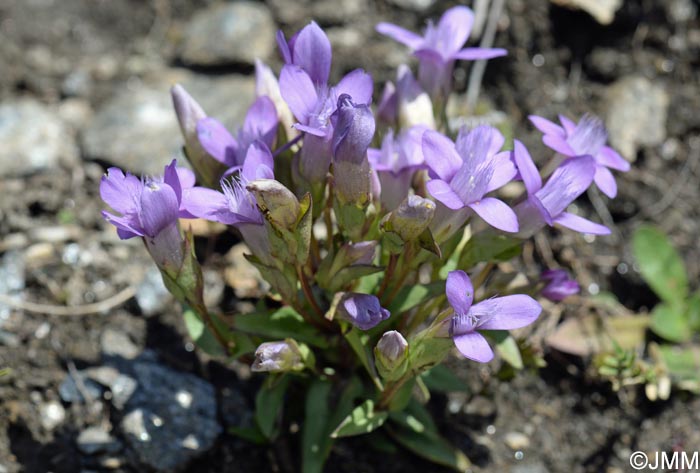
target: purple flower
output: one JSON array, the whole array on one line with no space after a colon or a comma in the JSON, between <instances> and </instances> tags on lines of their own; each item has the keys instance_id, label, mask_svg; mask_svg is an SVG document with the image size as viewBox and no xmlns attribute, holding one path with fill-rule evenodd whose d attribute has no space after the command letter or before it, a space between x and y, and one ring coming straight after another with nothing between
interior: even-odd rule
<instances>
[{"instance_id":1,"label":"purple flower","mask_svg":"<svg viewBox=\"0 0 700 473\"><path fill-rule=\"evenodd\" d=\"M527 198L515 207L515 211L521 226L519 236L526 238L530 237L545 224L552 226L557 224L579 232L601 235L609 234L610 230L606 227L565 211L568 206L589 187L596 172L596 164L594 158L590 156L580 156L567 159L555 170L544 185L537 169L530 155L524 145L520 141L515 140L512 156L527 190Z\"/></svg>"},{"instance_id":2,"label":"purple flower","mask_svg":"<svg viewBox=\"0 0 700 473\"><path fill-rule=\"evenodd\" d=\"M300 349L296 341L292 339L287 339L283 341L275 341L262 343L255 351L255 359L251 367L252 372L273 372L273 373L303 370L304 366Z\"/></svg>"},{"instance_id":3,"label":"purple flower","mask_svg":"<svg viewBox=\"0 0 700 473\"><path fill-rule=\"evenodd\" d=\"M576 294L580 292L580 286L575 280L570 278L565 270L558 269L556 270L546 270L541 275L541 280L547 284L541 291L541 294L546 298L552 301L558 302L567 298L568 296Z\"/></svg>"},{"instance_id":4,"label":"purple flower","mask_svg":"<svg viewBox=\"0 0 700 473\"><path fill-rule=\"evenodd\" d=\"M337 86L329 88L326 84L316 84L305 70L296 65L289 64L283 67L280 76L280 87L281 93L298 122L295 127L306 134L300 157L300 173L308 182L324 182L333 154L333 142L334 120L340 96L347 94L357 106L371 104L373 85L371 76L359 69L351 72L341 79Z\"/></svg>"},{"instance_id":5,"label":"purple flower","mask_svg":"<svg viewBox=\"0 0 700 473\"><path fill-rule=\"evenodd\" d=\"M463 128L459 133L456 144L440 133L432 131L426 131L423 136L422 147L425 160L429 168L432 179L427 184L427 189L431 195L449 209L458 210L468 207L475 212L490 225L506 232L518 232L518 222L514 213L502 200L484 196L490 192L501 187L515 177L516 170L511 161L508 152L499 152L504 143L504 138L497 129L487 126L479 126L467 132Z\"/></svg>"},{"instance_id":6,"label":"purple flower","mask_svg":"<svg viewBox=\"0 0 700 473\"><path fill-rule=\"evenodd\" d=\"M119 168L111 167L103 177L100 184L100 194L104 202L120 215L116 215L107 211L102 211L103 217L117 228L117 233L122 240L138 236L154 238L164 229L181 217L188 218L193 216L183 207L183 192L194 186L195 180L193 173L189 169L177 168L175 159L165 169L163 177L141 180L129 173L124 174Z\"/></svg>"},{"instance_id":7,"label":"purple flower","mask_svg":"<svg viewBox=\"0 0 700 473\"><path fill-rule=\"evenodd\" d=\"M569 157L589 155L595 159L595 171L594 180L599 189L611 199L617 195L617 187L615 179L609 169L625 172L629 171L631 165L610 147L606 145L607 133L601 119L585 114L577 124L563 116L559 116L561 126L541 117L532 115L528 117L537 129L544 133L542 142L555 151Z\"/></svg>"},{"instance_id":8,"label":"purple flower","mask_svg":"<svg viewBox=\"0 0 700 473\"><path fill-rule=\"evenodd\" d=\"M434 98L447 94L450 89L453 69L455 60L476 60L489 59L505 55L506 51L502 49L468 48L462 49L470 34L474 19L474 15L468 7L458 6L449 9L445 12L436 27L430 20L422 37L396 25L388 23L379 23L376 28L378 32L391 38L409 47L420 60L419 79L426 91Z\"/></svg>"},{"instance_id":9,"label":"purple flower","mask_svg":"<svg viewBox=\"0 0 700 473\"><path fill-rule=\"evenodd\" d=\"M422 149L422 135L428 128L424 126L415 126L401 132L395 139L393 130L389 129L383 140L381 149L369 148L368 153L369 161L378 176L382 189L380 198L384 208L392 210L398 207L408 194L415 171L426 166Z\"/></svg>"},{"instance_id":10,"label":"purple flower","mask_svg":"<svg viewBox=\"0 0 700 473\"><path fill-rule=\"evenodd\" d=\"M458 270L449 272L446 282L446 293L448 301L455 313L451 319L450 334L454 341L455 345L462 355L472 360L485 363L490 361L494 356L493 352L485 338L480 334L478 330L507 330L520 328L528 325L536 320L542 309L539 303L527 295L513 295L501 297L496 297L473 304L474 289L469 277L464 271Z\"/></svg>"},{"instance_id":11,"label":"purple flower","mask_svg":"<svg viewBox=\"0 0 700 473\"><path fill-rule=\"evenodd\" d=\"M282 31L277 32L277 41L279 49L285 63L297 66L306 72L314 85L321 88L326 86L330 72L332 53L330 42L324 31L314 22L312 22L294 35L288 42L286 40Z\"/></svg>"},{"instance_id":12,"label":"purple flower","mask_svg":"<svg viewBox=\"0 0 700 473\"><path fill-rule=\"evenodd\" d=\"M247 112L243 126L238 132L235 139L222 124L214 118L208 117L201 120L197 123L197 134L202 147L214 158L224 164L229 168L242 166L248 152L249 147L256 141L260 141L270 148L272 147L275 139L278 125L277 110L271 99L264 96L256 99Z\"/></svg>"},{"instance_id":13,"label":"purple flower","mask_svg":"<svg viewBox=\"0 0 700 473\"><path fill-rule=\"evenodd\" d=\"M283 130L285 133L288 141L290 141L300 133L293 128L294 118L288 106L281 95L278 79L269 66L259 60L256 60L255 69L256 84L255 89L256 97L268 96L273 103L276 109L278 118Z\"/></svg>"},{"instance_id":14,"label":"purple flower","mask_svg":"<svg viewBox=\"0 0 700 473\"><path fill-rule=\"evenodd\" d=\"M337 315L362 330L368 330L390 317L390 312L381 307L379 300L376 296L367 294L353 293L346 293L339 302L337 308Z\"/></svg>"},{"instance_id":15,"label":"purple flower","mask_svg":"<svg viewBox=\"0 0 700 473\"><path fill-rule=\"evenodd\" d=\"M415 79L409 67L405 65L400 65L397 72L396 86L391 82L387 82L377 109L378 116L382 121L392 124L397 124L401 128L409 128L415 125L424 125L432 129L436 129L432 103L429 96Z\"/></svg>"}]
</instances>

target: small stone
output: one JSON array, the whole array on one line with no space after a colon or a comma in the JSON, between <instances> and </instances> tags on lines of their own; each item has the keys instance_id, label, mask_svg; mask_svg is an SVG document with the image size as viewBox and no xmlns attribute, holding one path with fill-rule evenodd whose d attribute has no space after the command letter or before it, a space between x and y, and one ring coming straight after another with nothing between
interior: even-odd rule
<instances>
[{"instance_id":1,"label":"small stone","mask_svg":"<svg viewBox=\"0 0 700 473\"><path fill-rule=\"evenodd\" d=\"M84 69L75 69L65 78L61 85L61 92L66 96L71 97L78 96L85 97L89 95L93 86L92 78L88 71Z\"/></svg>"},{"instance_id":2,"label":"small stone","mask_svg":"<svg viewBox=\"0 0 700 473\"><path fill-rule=\"evenodd\" d=\"M465 403L464 410L465 414L470 415L474 415L484 417L486 418L494 416L496 412L496 406L494 401L484 396L477 396Z\"/></svg>"},{"instance_id":3,"label":"small stone","mask_svg":"<svg viewBox=\"0 0 700 473\"><path fill-rule=\"evenodd\" d=\"M40 243L34 244L27 248L24 253L27 265L37 267L54 258L54 246L50 243L46 242L44 243Z\"/></svg>"},{"instance_id":4,"label":"small stone","mask_svg":"<svg viewBox=\"0 0 700 473\"><path fill-rule=\"evenodd\" d=\"M390 0L391 3L401 8L414 11L421 12L426 10L435 4L437 2L434 0Z\"/></svg>"},{"instance_id":5,"label":"small stone","mask_svg":"<svg viewBox=\"0 0 700 473\"><path fill-rule=\"evenodd\" d=\"M65 410L60 402L54 401L48 402L40 405L39 410L40 419L42 427L48 431L52 431L57 427L64 422L66 415Z\"/></svg>"},{"instance_id":6,"label":"small stone","mask_svg":"<svg viewBox=\"0 0 700 473\"><path fill-rule=\"evenodd\" d=\"M504 442L508 447L514 451L519 451L524 450L528 448L530 444L530 440L528 436L518 432L509 432L504 435Z\"/></svg>"},{"instance_id":7,"label":"small stone","mask_svg":"<svg viewBox=\"0 0 700 473\"><path fill-rule=\"evenodd\" d=\"M234 75L212 77L192 73L183 69L166 69L138 84L125 86L110 100L97 110L94 116L82 133L81 145L86 159L103 160L138 175L161 175L165 166L175 157L184 165L186 161L182 152L183 141L172 104L169 89L174 83L180 83L201 105L207 114L219 120L233 132L241 126L246 112L254 98L254 78Z\"/></svg>"},{"instance_id":8,"label":"small stone","mask_svg":"<svg viewBox=\"0 0 700 473\"><path fill-rule=\"evenodd\" d=\"M119 441L113 437L106 431L98 427L90 427L80 432L76 441L78 447L81 452L87 455L93 455L102 452L115 453L121 449L121 445Z\"/></svg>"},{"instance_id":9,"label":"small stone","mask_svg":"<svg viewBox=\"0 0 700 473\"><path fill-rule=\"evenodd\" d=\"M64 402L73 403L85 403L86 401L83 395L82 388L80 390L74 378L69 373L59 387L59 395ZM90 401L101 398L103 390L99 384L89 379L83 373L78 373L86 395L90 397Z\"/></svg>"},{"instance_id":10,"label":"small stone","mask_svg":"<svg viewBox=\"0 0 700 473\"><path fill-rule=\"evenodd\" d=\"M109 356L120 356L126 359L134 359L140 354L141 349L132 342L130 338L126 333L109 328L107 328L101 333L100 344L102 353Z\"/></svg>"},{"instance_id":11,"label":"small stone","mask_svg":"<svg viewBox=\"0 0 700 473\"><path fill-rule=\"evenodd\" d=\"M623 5L623 0L550 0L555 4L569 8L578 9L585 11L591 15L598 23L605 25L609 24L613 21L616 11Z\"/></svg>"},{"instance_id":12,"label":"small stone","mask_svg":"<svg viewBox=\"0 0 700 473\"><path fill-rule=\"evenodd\" d=\"M238 2L216 4L195 14L186 29L180 56L185 64L201 66L219 66L240 63L253 65L256 58L265 59L270 56L275 46L275 24L270 12L264 4L242 1Z\"/></svg>"},{"instance_id":13,"label":"small stone","mask_svg":"<svg viewBox=\"0 0 700 473\"><path fill-rule=\"evenodd\" d=\"M25 260L23 255L20 251L12 250L5 253L0 260L0 294L15 297L21 297L25 286ZM10 314L10 307L0 303L0 320L6 319Z\"/></svg>"},{"instance_id":14,"label":"small stone","mask_svg":"<svg viewBox=\"0 0 700 473\"><path fill-rule=\"evenodd\" d=\"M606 124L609 134L611 146L621 153L625 158L631 161L635 160L638 149L643 146L654 146L662 143L666 137L666 124L669 101L668 93L660 86L643 77L637 76L628 76L619 80L610 86L607 91L607 105Z\"/></svg>"},{"instance_id":15,"label":"small stone","mask_svg":"<svg viewBox=\"0 0 700 473\"><path fill-rule=\"evenodd\" d=\"M509 473L549 473L548 468L540 461L531 461L533 462L523 463L513 466L509 471Z\"/></svg>"},{"instance_id":16,"label":"small stone","mask_svg":"<svg viewBox=\"0 0 700 473\"><path fill-rule=\"evenodd\" d=\"M46 106L35 100L27 98L5 102L0 105L0 168L0 176L26 175L38 171L57 168L61 163L70 164L76 162L77 148L74 138L57 114Z\"/></svg>"},{"instance_id":17,"label":"small stone","mask_svg":"<svg viewBox=\"0 0 700 473\"><path fill-rule=\"evenodd\" d=\"M150 316L163 311L172 299L172 297L164 284L159 270L155 266L151 266L146 272L144 279L139 285L135 297L137 302L144 315Z\"/></svg>"},{"instance_id":18,"label":"small stone","mask_svg":"<svg viewBox=\"0 0 700 473\"><path fill-rule=\"evenodd\" d=\"M252 253L244 243L240 243L233 246L226 256L227 265L224 273L224 277L228 285L233 288L236 297L241 299L262 297L269 289L269 285L262 277L259 272L243 255Z\"/></svg>"}]
</instances>

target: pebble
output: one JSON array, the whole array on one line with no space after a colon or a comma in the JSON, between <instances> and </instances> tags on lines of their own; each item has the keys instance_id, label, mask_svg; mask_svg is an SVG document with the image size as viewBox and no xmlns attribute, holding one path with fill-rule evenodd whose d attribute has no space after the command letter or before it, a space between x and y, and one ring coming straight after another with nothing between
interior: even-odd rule
<instances>
[{"instance_id":1,"label":"pebble","mask_svg":"<svg viewBox=\"0 0 700 473\"><path fill-rule=\"evenodd\" d=\"M554 3L569 8L578 9L588 12L599 24L608 25L614 20L615 12L623 5L623 0L550 0Z\"/></svg>"},{"instance_id":2,"label":"pebble","mask_svg":"<svg viewBox=\"0 0 700 473\"><path fill-rule=\"evenodd\" d=\"M17 100L4 102L0 104L0 168L0 177L26 175L38 171L57 168L62 163L69 164L75 162L77 155L77 148L74 138L56 112L36 100L28 98L22 98Z\"/></svg>"},{"instance_id":3,"label":"pebble","mask_svg":"<svg viewBox=\"0 0 700 473\"><path fill-rule=\"evenodd\" d=\"M66 415L65 409L60 402L55 401L52 401L41 404L39 408L40 421L43 428L48 431L52 431L57 427L64 422Z\"/></svg>"},{"instance_id":4,"label":"pebble","mask_svg":"<svg viewBox=\"0 0 700 473\"><path fill-rule=\"evenodd\" d=\"M84 397L76 382L72 376L69 373L59 387L58 393L60 397L64 402L71 403L86 403ZM98 399L101 397L103 390L99 384L87 378L84 374L79 372L78 375L80 377L86 393L92 400Z\"/></svg>"},{"instance_id":5,"label":"pebble","mask_svg":"<svg viewBox=\"0 0 700 473\"><path fill-rule=\"evenodd\" d=\"M433 6L437 2L434 0L390 0L390 4L391 3L401 8L418 12L421 12L426 10Z\"/></svg>"},{"instance_id":6,"label":"pebble","mask_svg":"<svg viewBox=\"0 0 700 473\"><path fill-rule=\"evenodd\" d=\"M504 435L504 443L511 449L515 451L524 450L528 448L530 444L530 440L528 436L524 434L518 432L509 432Z\"/></svg>"},{"instance_id":7,"label":"pebble","mask_svg":"<svg viewBox=\"0 0 700 473\"><path fill-rule=\"evenodd\" d=\"M183 69L167 69L160 72L157 77L132 86L125 86L100 108L84 130L81 142L84 158L103 160L139 175L161 175L164 168L173 158L178 157L181 164L185 162L181 149L183 141L172 105L169 89L175 83L181 83L201 105L208 114L223 122L232 131L241 126L247 109L253 101L254 91L254 78L237 75L211 77L192 73Z\"/></svg>"},{"instance_id":8,"label":"pebble","mask_svg":"<svg viewBox=\"0 0 700 473\"><path fill-rule=\"evenodd\" d=\"M146 272L143 280L138 287L135 296L137 302L143 314L149 316L162 312L166 308L172 297L164 284L159 270L155 266L151 266Z\"/></svg>"},{"instance_id":9,"label":"pebble","mask_svg":"<svg viewBox=\"0 0 700 473\"><path fill-rule=\"evenodd\" d=\"M118 440L111 436L109 432L99 427L89 427L81 432L78 436L76 442L79 450L86 455L93 455L101 452L114 453L120 450L122 446Z\"/></svg>"},{"instance_id":10,"label":"pebble","mask_svg":"<svg viewBox=\"0 0 700 473\"><path fill-rule=\"evenodd\" d=\"M242 1L229 3L219 3L198 12L187 25L183 42L180 52L180 57L184 64L199 66L223 66L233 64L244 64L253 65L256 58L267 59L274 50L276 26L271 13L264 4Z\"/></svg>"},{"instance_id":11,"label":"pebble","mask_svg":"<svg viewBox=\"0 0 700 473\"><path fill-rule=\"evenodd\" d=\"M479 416L488 418L494 416L496 412L496 406L493 400L485 396L476 396L465 404L464 409L465 414Z\"/></svg>"},{"instance_id":12,"label":"pebble","mask_svg":"<svg viewBox=\"0 0 700 473\"><path fill-rule=\"evenodd\" d=\"M106 328L102 333L100 339L100 345L103 354L110 356L119 356L126 359L134 359L141 353L141 349L137 345L133 343L129 336L125 333L111 328Z\"/></svg>"},{"instance_id":13,"label":"pebble","mask_svg":"<svg viewBox=\"0 0 700 473\"><path fill-rule=\"evenodd\" d=\"M508 471L511 473L549 473L548 468L540 461L531 461L533 462L523 463L514 466Z\"/></svg>"},{"instance_id":14,"label":"pebble","mask_svg":"<svg viewBox=\"0 0 700 473\"><path fill-rule=\"evenodd\" d=\"M0 260L0 294L10 296L21 296L25 286L25 263L24 258L21 252L16 250L6 251ZM9 316L11 311L9 306L4 305L0 303L0 320L5 320Z\"/></svg>"},{"instance_id":15,"label":"pebble","mask_svg":"<svg viewBox=\"0 0 700 473\"><path fill-rule=\"evenodd\" d=\"M607 105L606 122L611 146L629 160L634 162L638 150L644 146L654 146L662 143L666 137L666 124L669 102L669 96L663 87L641 76L627 76L610 85L606 93L607 97L606 101Z\"/></svg>"},{"instance_id":16,"label":"pebble","mask_svg":"<svg viewBox=\"0 0 700 473\"><path fill-rule=\"evenodd\" d=\"M226 282L234 291L237 298L241 299L262 297L269 290L269 284L265 282L260 273L252 264L245 259L244 254L250 254L251 252L245 244L240 243L233 246L225 256L227 264L224 273L224 277Z\"/></svg>"}]
</instances>

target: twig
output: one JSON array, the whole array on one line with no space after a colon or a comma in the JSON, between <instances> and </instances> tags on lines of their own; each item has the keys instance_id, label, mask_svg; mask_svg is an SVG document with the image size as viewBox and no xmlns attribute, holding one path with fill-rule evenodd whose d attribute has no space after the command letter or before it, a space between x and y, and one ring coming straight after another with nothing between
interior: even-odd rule
<instances>
[{"instance_id":1,"label":"twig","mask_svg":"<svg viewBox=\"0 0 700 473\"><path fill-rule=\"evenodd\" d=\"M613 218L607 206L600 195L599 191L595 187L590 187L587 192L588 197L597 213L603 222L611 231L612 242L616 244L619 240L619 232L616 226Z\"/></svg>"},{"instance_id":2,"label":"twig","mask_svg":"<svg viewBox=\"0 0 700 473\"><path fill-rule=\"evenodd\" d=\"M655 204L646 208L644 212L647 216L651 217L659 214L666 210L678 197L680 193L684 188L690 178L694 173L698 163L700 160L700 148L691 146L691 150L690 154L686 160L682 169L680 172L680 178L678 182L670 186L662 199Z\"/></svg>"},{"instance_id":3,"label":"twig","mask_svg":"<svg viewBox=\"0 0 700 473\"><path fill-rule=\"evenodd\" d=\"M468 110L473 111L480 91L481 84L487 63L487 60L479 60L474 63L470 73L467 91L467 106ZM488 23L485 29L480 45L481 48L490 48L493 44L498 24L504 4L504 0L494 0L490 8Z\"/></svg>"},{"instance_id":4,"label":"twig","mask_svg":"<svg viewBox=\"0 0 700 473\"><path fill-rule=\"evenodd\" d=\"M17 299L0 293L0 305L6 305L12 308L35 313L60 316L82 316L102 313L114 308L122 304L133 297L136 293L136 286L131 285L124 289L118 293L100 302L77 306L63 306L30 302Z\"/></svg>"}]
</instances>

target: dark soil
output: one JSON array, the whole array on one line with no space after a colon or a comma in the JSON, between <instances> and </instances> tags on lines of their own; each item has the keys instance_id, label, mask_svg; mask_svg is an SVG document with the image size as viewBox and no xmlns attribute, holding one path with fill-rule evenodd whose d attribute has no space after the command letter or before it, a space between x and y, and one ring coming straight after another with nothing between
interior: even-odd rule
<instances>
[{"instance_id":1,"label":"dark soil","mask_svg":"<svg viewBox=\"0 0 700 473\"><path fill-rule=\"evenodd\" d=\"M671 12L681 1L627 0L611 25L601 26L584 13L555 6L547 1L512 0L495 45L509 49L509 58L488 65L482 95L513 119L516 133L535 155L546 151L525 118L528 114L577 116L605 110L605 89L617 79L634 72L664 86L671 97L666 141L660 146L641 148L630 173L617 176L620 189L617 199L607 202L614 225L614 235L589 241L571 232L552 232L547 239L531 243L524 264L530 275L554 261L571 268L586 291L611 291L631 310L646 310L657 301L633 269L629 243L633 230L643 222L653 222L666 231L683 254L694 289L700 279L700 210L700 166L690 158L700 147L700 27L697 13L692 21L678 21ZM699 445L700 400L675 391L669 401L650 403L637 388L615 393L592 374L587 361L545 349L547 366L538 370L526 370L505 381L498 377L500 363L482 366L455 359L450 365L471 387L465 395L435 396L429 405L446 437L465 451L475 464L474 471L551 472L629 472L628 457L634 450L666 450ZM0 379L0 472L144 471L124 458L106 466L76 449L75 437L88 425L119 420L106 402L96 411L83 404L64 404L67 419L54 431L43 428L38 406L59 399L58 388L70 369L101 364L100 336L108 327L126 333L138 348L154 350L165 365L200 376L214 384L221 401L229 390L239 390L251 404L258 381L242 366L224 366L192 350L177 306L170 301L153 315L143 315L134 298L102 315L64 316L12 310L0 327L0 365L12 368L11 374ZM152 265L138 242L120 242L101 219L98 182L106 166L83 162L78 166L17 178L0 178L0 257L17 250L26 257L26 301L55 305L79 305L103 300L125 289ZM76 64L115 61L119 65L135 54L157 57L164 65L175 64L173 42L192 13L212 2L175 0L59 0L0 0L0 99L29 95L54 105L64 100L60 85ZM285 433L274 446L256 446L223 434L216 446L182 471L201 472L295 471L298 434ZM328 463L327 472L410 472L445 471L408 453L382 454L364 439L339 441ZM359 46L339 47L335 75L358 64L386 79L394 76L373 36ZM387 19L418 30L426 18L438 16L450 2L439 2L426 13L411 14L385 2L370 5L367 14L346 20L349 27ZM134 73L118 68L94 84L86 98L95 108ZM524 434L529 442L515 450L504 441L512 433ZM217 303L226 308L237 307L231 289ZM582 211L599 220L591 201L582 202ZM166 34L159 33L158 18L167 13ZM572 304L563 306L564 315L575 315L581 309ZM287 32L297 30L304 22L282 25ZM540 54L544 64L534 67L532 57ZM673 67L660 66L669 59Z\"/></svg>"}]
</instances>

